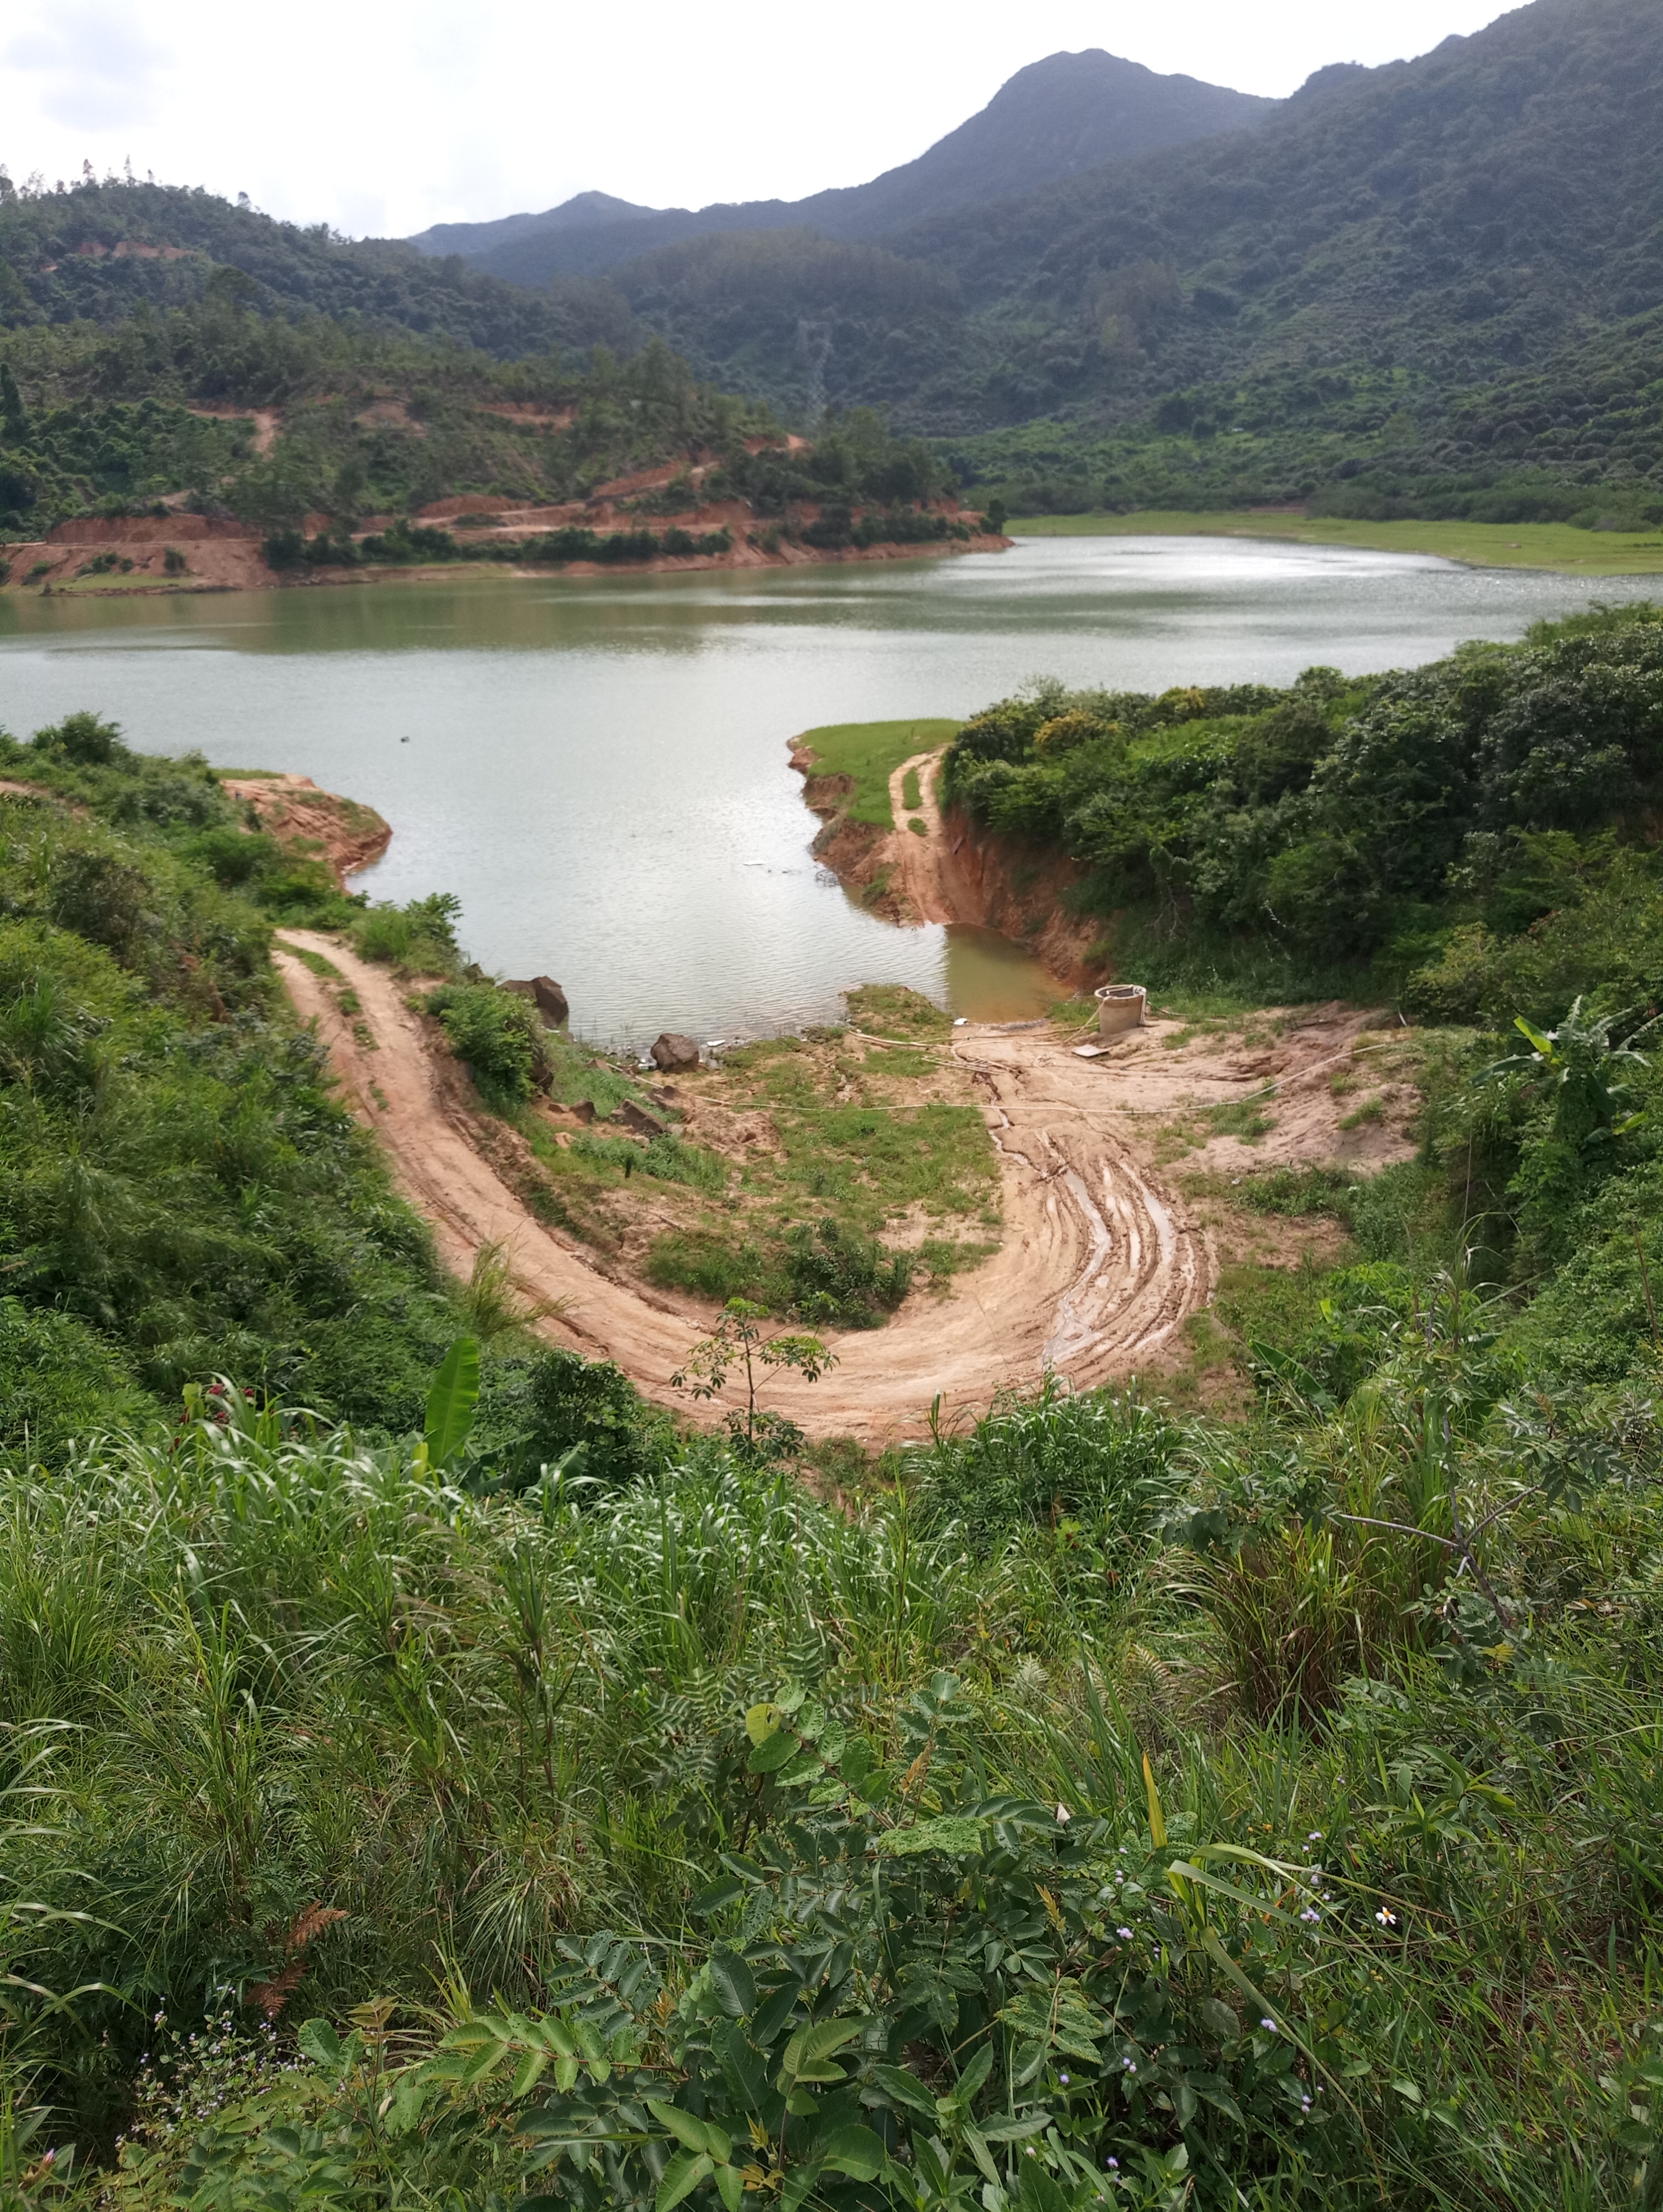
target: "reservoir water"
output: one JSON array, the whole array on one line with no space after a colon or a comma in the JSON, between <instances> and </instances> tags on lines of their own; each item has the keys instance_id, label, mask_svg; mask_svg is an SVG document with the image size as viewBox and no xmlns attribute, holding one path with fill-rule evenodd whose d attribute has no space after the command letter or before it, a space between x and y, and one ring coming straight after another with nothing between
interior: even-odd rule
<instances>
[{"instance_id":1,"label":"reservoir water","mask_svg":"<svg viewBox=\"0 0 1663 2212\"><path fill-rule=\"evenodd\" d=\"M1532 572L1466 569L1434 558L1235 539L1033 538L998 556L626 579L444 580L203 596L0 598L0 725L20 735L85 706L121 723L130 743L155 752L199 749L215 765L295 771L379 808L396 832L388 855L356 885L387 900L447 889L461 897L465 947L495 973L553 975L566 986L578 1030L599 1040L639 1043L668 1025L713 1038L836 1018L840 991L863 981L903 981L973 1017L1018 1019L1046 1001L1046 980L1020 951L983 931L893 928L861 910L809 855L815 827L786 758L791 737L817 724L968 714L1040 673L1138 690L1240 679L1285 682L1314 662L1358 673L1425 662L1466 638L1516 639L1533 620L1659 591L1656 578L1578 580Z\"/></svg>"}]
</instances>

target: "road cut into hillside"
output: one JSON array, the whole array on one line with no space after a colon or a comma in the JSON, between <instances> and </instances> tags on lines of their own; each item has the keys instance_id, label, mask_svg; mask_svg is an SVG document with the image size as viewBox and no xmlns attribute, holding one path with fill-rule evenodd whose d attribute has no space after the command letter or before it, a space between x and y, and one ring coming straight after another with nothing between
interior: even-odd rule
<instances>
[{"instance_id":1,"label":"road cut into hillside","mask_svg":"<svg viewBox=\"0 0 1663 2212\"><path fill-rule=\"evenodd\" d=\"M954 1030L950 1051L971 1070L999 1164L1004 1240L996 1254L940 1294L915 1291L884 1328L827 1334L838 1363L815 1385L792 1376L769 1376L763 1401L816 1436L853 1436L873 1446L923 1433L935 1398L948 1415L985 1406L1002 1389L1034 1389L1049 1370L1077 1387L1099 1386L1157 1366L1187 1316L1210 1298L1217 1269L1208 1237L1144 1158L1138 1125L1095 1062L1076 1057L1068 1031L967 1025ZM403 1194L431 1223L443 1263L464 1277L483 1247L501 1245L525 1296L557 1310L537 1326L548 1340L616 1362L650 1399L689 1409L670 1380L715 1317L713 1309L622 1278L583 1243L539 1220L516 1190L517 1133L479 1111L458 1065L438 1049L398 980L327 935L286 930L274 957L297 1012L317 1023L349 1105L381 1140ZM328 963L341 981L308 965L301 953Z\"/></svg>"}]
</instances>

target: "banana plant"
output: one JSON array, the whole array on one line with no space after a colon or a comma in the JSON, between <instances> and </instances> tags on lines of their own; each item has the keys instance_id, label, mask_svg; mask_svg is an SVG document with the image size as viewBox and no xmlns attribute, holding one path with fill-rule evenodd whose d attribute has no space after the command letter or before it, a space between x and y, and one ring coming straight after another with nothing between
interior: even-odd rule
<instances>
[{"instance_id":1,"label":"banana plant","mask_svg":"<svg viewBox=\"0 0 1663 2212\"><path fill-rule=\"evenodd\" d=\"M1630 1085L1618 1077L1628 1069L1645 1071L1650 1061L1630 1045L1613 1045L1611 1030L1631 1015L1586 1016L1580 994L1556 1030L1543 1032L1519 1015L1513 1024L1531 1049L1495 1061L1480 1073L1480 1084L1516 1076L1532 1082L1551 1100L1553 1134L1582 1149L1630 1133L1645 1119L1644 1109L1624 1113L1623 1104Z\"/></svg>"},{"instance_id":2,"label":"banana plant","mask_svg":"<svg viewBox=\"0 0 1663 2212\"><path fill-rule=\"evenodd\" d=\"M418 1469L440 1474L453 1464L464 1449L474 1426L480 1392L480 1350L476 1339L463 1335L452 1343L430 1389L426 1406L424 1435L416 1455Z\"/></svg>"}]
</instances>

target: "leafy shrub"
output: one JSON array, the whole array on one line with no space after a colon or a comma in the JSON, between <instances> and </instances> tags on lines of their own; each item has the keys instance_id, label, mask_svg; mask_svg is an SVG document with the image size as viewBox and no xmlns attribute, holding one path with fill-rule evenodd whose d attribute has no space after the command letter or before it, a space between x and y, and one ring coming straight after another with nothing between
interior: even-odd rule
<instances>
[{"instance_id":1,"label":"leafy shrub","mask_svg":"<svg viewBox=\"0 0 1663 2212\"><path fill-rule=\"evenodd\" d=\"M498 990L489 984L452 983L444 985L427 997L427 1010L438 1018L454 1054L469 1067L483 1095L494 1103L507 1104L525 1100L545 1082L549 1070L541 1019L534 1007L517 994Z\"/></svg>"},{"instance_id":2,"label":"leafy shrub","mask_svg":"<svg viewBox=\"0 0 1663 2212\"><path fill-rule=\"evenodd\" d=\"M1024 1527L1070 1520L1132 1540L1147 1539L1169 1512L1182 1481L1175 1463L1179 1437L1168 1418L1134 1395L1074 1394L1049 1377L1037 1395L1003 1398L965 1434L939 1433L929 1452L909 1462L908 1481L927 1526L952 1522L963 1528L980 1549L992 1548Z\"/></svg>"},{"instance_id":3,"label":"leafy shrub","mask_svg":"<svg viewBox=\"0 0 1663 2212\"><path fill-rule=\"evenodd\" d=\"M880 1326L884 1317L900 1305L911 1286L914 1262L908 1253L886 1251L881 1243L829 1218L814 1226L802 1223L787 1234L785 1265L793 1310L804 1320L866 1328Z\"/></svg>"},{"instance_id":4,"label":"leafy shrub","mask_svg":"<svg viewBox=\"0 0 1663 2212\"><path fill-rule=\"evenodd\" d=\"M581 1461L572 1470L610 1489L634 1481L661 1468L676 1432L665 1416L648 1407L621 1370L610 1362L589 1362L558 1348L541 1355L526 1395L533 1425L524 1445L525 1464L531 1469L555 1461L578 1444L584 1447Z\"/></svg>"},{"instance_id":5,"label":"leafy shrub","mask_svg":"<svg viewBox=\"0 0 1663 2212\"><path fill-rule=\"evenodd\" d=\"M365 537L359 550L365 559L408 564L461 558L462 550L451 532L440 528L416 525L401 519L391 525L386 532Z\"/></svg>"},{"instance_id":6,"label":"leafy shrub","mask_svg":"<svg viewBox=\"0 0 1663 2212\"><path fill-rule=\"evenodd\" d=\"M71 714L58 725L40 729L32 741L38 750L57 753L73 764L82 767L108 765L126 750L121 745L119 726L102 720L94 713L83 710Z\"/></svg>"},{"instance_id":7,"label":"leafy shrub","mask_svg":"<svg viewBox=\"0 0 1663 2212\"><path fill-rule=\"evenodd\" d=\"M364 958L389 963L404 973L454 975L459 963L454 928L461 912L460 902L452 894L435 893L411 901L401 908L388 902L371 906L350 927L355 950Z\"/></svg>"}]
</instances>

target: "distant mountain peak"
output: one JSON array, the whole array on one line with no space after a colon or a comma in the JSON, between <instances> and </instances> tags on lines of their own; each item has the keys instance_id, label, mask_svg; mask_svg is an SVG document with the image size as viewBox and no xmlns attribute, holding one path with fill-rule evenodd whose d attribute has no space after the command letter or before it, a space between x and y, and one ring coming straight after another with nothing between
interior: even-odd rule
<instances>
[{"instance_id":1,"label":"distant mountain peak","mask_svg":"<svg viewBox=\"0 0 1663 2212\"><path fill-rule=\"evenodd\" d=\"M807 227L842 240L877 239L919 222L1014 198L1109 162L1253 126L1283 104L1180 75L1164 75L1100 49L1055 52L1019 70L980 111L915 158L860 185L828 190L797 202L757 201L691 210L647 210L596 191L582 193L540 215L519 214L486 223L437 225L410 241L426 255L458 252L480 268L521 283L541 283L557 272L598 273L648 249L707 232Z\"/></svg>"},{"instance_id":2,"label":"distant mountain peak","mask_svg":"<svg viewBox=\"0 0 1663 2212\"><path fill-rule=\"evenodd\" d=\"M517 214L483 223L463 222L435 225L407 241L425 255L434 257L458 252L470 259L520 238L605 223L620 222L652 216L661 212L598 191L586 191L543 212Z\"/></svg>"},{"instance_id":3,"label":"distant mountain peak","mask_svg":"<svg viewBox=\"0 0 1663 2212\"><path fill-rule=\"evenodd\" d=\"M1312 72L1292 96L1293 100L1302 103L1322 97L1370 76L1372 72L1364 65L1355 62L1342 62L1328 64Z\"/></svg>"}]
</instances>

